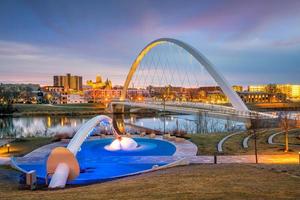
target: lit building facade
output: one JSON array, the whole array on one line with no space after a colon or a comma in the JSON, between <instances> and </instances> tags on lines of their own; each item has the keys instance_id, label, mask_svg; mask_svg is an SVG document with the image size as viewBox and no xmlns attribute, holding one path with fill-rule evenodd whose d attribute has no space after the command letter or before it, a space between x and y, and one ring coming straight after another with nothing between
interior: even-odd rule
<instances>
[{"instance_id":1,"label":"lit building facade","mask_svg":"<svg viewBox=\"0 0 300 200\"><path fill-rule=\"evenodd\" d=\"M238 94L245 103L275 103L286 102L286 95L282 93L278 93L274 94L265 92L238 92Z\"/></svg>"},{"instance_id":2,"label":"lit building facade","mask_svg":"<svg viewBox=\"0 0 300 200\"><path fill-rule=\"evenodd\" d=\"M94 89L112 89L112 82L110 80L106 79L106 81L102 81L102 77L99 75L96 76L96 80L94 83L92 80L88 80L86 83L88 87L89 86Z\"/></svg>"},{"instance_id":3,"label":"lit building facade","mask_svg":"<svg viewBox=\"0 0 300 200\"><path fill-rule=\"evenodd\" d=\"M248 91L251 92L263 92L276 94L281 93L286 95L286 99L292 101L300 101L300 85L292 84L270 84L266 85L252 85L248 86Z\"/></svg>"},{"instance_id":4,"label":"lit building facade","mask_svg":"<svg viewBox=\"0 0 300 200\"><path fill-rule=\"evenodd\" d=\"M119 99L121 96L123 90L121 89L123 88L113 88L111 89L89 89L85 90L84 95L87 102L102 103L108 103L115 99ZM144 97L148 97L150 95L149 94L148 90L142 89L128 89L127 92L127 98L131 99L132 100L144 99Z\"/></svg>"},{"instance_id":5,"label":"lit building facade","mask_svg":"<svg viewBox=\"0 0 300 200\"><path fill-rule=\"evenodd\" d=\"M52 93L56 92L59 93L57 92L61 93L64 92L64 87L62 86L44 86L43 88L42 86L42 91L47 92L54 92Z\"/></svg>"},{"instance_id":6,"label":"lit building facade","mask_svg":"<svg viewBox=\"0 0 300 200\"><path fill-rule=\"evenodd\" d=\"M62 99L62 95L64 92L64 87L62 86L45 86L41 88L42 92L45 94L44 97L49 103L54 104L61 104L63 103Z\"/></svg>"},{"instance_id":7,"label":"lit building facade","mask_svg":"<svg viewBox=\"0 0 300 200\"><path fill-rule=\"evenodd\" d=\"M76 104L83 103L87 103L87 101L84 96L85 95L77 94L67 94L65 95L67 104Z\"/></svg>"},{"instance_id":8,"label":"lit building facade","mask_svg":"<svg viewBox=\"0 0 300 200\"><path fill-rule=\"evenodd\" d=\"M89 89L84 92L84 95L87 101L90 102L98 103L109 102L113 99L117 99L121 97L122 89Z\"/></svg>"},{"instance_id":9,"label":"lit building facade","mask_svg":"<svg viewBox=\"0 0 300 200\"><path fill-rule=\"evenodd\" d=\"M82 76L73 76L69 73L64 76L60 76L60 75L53 76L53 85L56 86L60 86L64 87L64 90L67 91L82 91Z\"/></svg>"},{"instance_id":10,"label":"lit building facade","mask_svg":"<svg viewBox=\"0 0 300 200\"><path fill-rule=\"evenodd\" d=\"M243 90L243 86L237 85L233 85L232 87L234 91L238 92L242 92Z\"/></svg>"}]
</instances>

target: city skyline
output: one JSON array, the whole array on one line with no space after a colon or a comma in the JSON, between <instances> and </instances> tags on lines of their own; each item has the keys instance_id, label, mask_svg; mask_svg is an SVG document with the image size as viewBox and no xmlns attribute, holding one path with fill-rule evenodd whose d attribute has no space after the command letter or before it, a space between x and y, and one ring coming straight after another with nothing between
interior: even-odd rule
<instances>
[{"instance_id":1,"label":"city skyline","mask_svg":"<svg viewBox=\"0 0 300 200\"><path fill-rule=\"evenodd\" d=\"M273 1L261 3L257 1L250 2L232 1L191 1L187 2L179 1L136 1L132 4L121 1L98 1L86 3L75 1L71 4L66 1L0 1L0 81L6 83L38 83L44 85L51 85L53 75L71 73L83 76L84 81L92 79L98 74L104 77L108 77L115 85L122 85L133 61L143 47L155 39L162 37L172 37L185 41L201 51L229 81L232 85L237 84L241 85L275 83L299 83L300 61L298 54L300 47L300 29L298 25L300 17L300 2L290 0L283 4L279 1Z\"/></svg>"}]
</instances>

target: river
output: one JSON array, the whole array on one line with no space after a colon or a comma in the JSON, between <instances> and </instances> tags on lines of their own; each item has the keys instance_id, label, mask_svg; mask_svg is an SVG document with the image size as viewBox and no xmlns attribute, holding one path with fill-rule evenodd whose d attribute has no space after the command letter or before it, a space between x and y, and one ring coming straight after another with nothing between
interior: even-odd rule
<instances>
[{"instance_id":1,"label":"river","mask_svg":"<svg viewBox=\"0 0 300 200\"><path fill-rule=\"evenodd\" d=\"M0 118L0 138L5 138L10 137L17 138L24 137L47 136L52 136L60 132L74 132L84 123L94 116L88 116L85 115L81 116L33 116L11 117ZM190 133L219 132L224 132L243 129L245 128L243 123L227 120L209 117L199 119L199 116L189 115L155 115L148 116L132 114L124 117L126 123L134 124L134 125L146 128L163 131L165 126L165 130L168 131L181 130ZM128 127L126 131L132 131Z\"/></svg>"}]
</instances>

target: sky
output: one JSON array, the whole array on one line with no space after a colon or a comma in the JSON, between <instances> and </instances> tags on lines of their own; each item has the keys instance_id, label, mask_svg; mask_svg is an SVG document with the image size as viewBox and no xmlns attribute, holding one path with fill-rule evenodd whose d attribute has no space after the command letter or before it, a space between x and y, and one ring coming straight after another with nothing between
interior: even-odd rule
<instances>
[{"instance_id":1,"label":"sky","mask_svg":"<svg viewBox=\"0 0 300 200\"><path fill-rule=\"evenodd\" d=\"M39 83L43 85L52 85L52 75L69 73L77 75L82 75L84 80L95 79L96 74L100 74L104 78L108 77L115 84L123 84L132 63L141 50L149 43L155 39L165 37L179 39L189 44L197 49L209 59L231 84L242 84L240 85L275 83L300 83L300 0L242 0L217 0L104 0L87 0L83 1L71 0L0 0L0 82L9 83Z\"/></svg>"}]
</instances>

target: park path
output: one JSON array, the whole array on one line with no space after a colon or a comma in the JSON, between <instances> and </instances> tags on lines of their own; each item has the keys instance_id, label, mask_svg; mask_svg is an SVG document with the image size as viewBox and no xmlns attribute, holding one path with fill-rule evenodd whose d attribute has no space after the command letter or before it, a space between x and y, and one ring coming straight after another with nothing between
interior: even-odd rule
<instances>
[{"instance_id":1,"label":"park path","mask_svg":"<svg viewBox=\"0 0 300 200\"><path fill-rule=\"evenodd\" d=\"M258 163L265 164L298 164L299 162L299 155L297 154L284 154L280 155L258 155ZM253 155L231 155L225 156L221 155L223 156L217 156L217 163L227 164L232 163L255 163L255 156ZM207 164L214 163L214 156L195 156L193 157L189 157L188 160L193 164Z\"/></svg>"}]
</instances>

